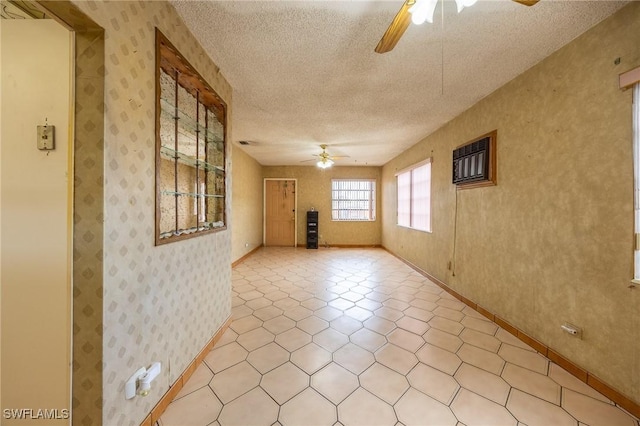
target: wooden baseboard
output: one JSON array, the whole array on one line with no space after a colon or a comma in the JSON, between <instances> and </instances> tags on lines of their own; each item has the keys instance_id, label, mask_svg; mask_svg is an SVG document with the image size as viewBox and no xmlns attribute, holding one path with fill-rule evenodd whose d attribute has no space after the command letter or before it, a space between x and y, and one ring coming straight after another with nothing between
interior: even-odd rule
<instances>
[{"instance_id":1,"label":"wooden baseboard","mask_svg":"<svg viewBox=\"0 0 640 426\"><path fill-rule=\"evenodd\" d=\"M261 248L264 246L261 244L255 248L234 262L232 262L232 268L236 267L249 257L252 255Z\"/></svg>"},{"instance_id":2,"label":"wooden baseboard","mask_svg":"<svg viewBox=\"0 0 640 426\"><path fill-rule=\"evenodd\" d=\"M358 244L334 244L326 245L318 244L318 249L325 248L382 248L382 246L378 244L366 244L362 245ZM297 247L305 248L307 244L298 244Z\"/></svg>"},{"instance_id":3,"label":"wooden baseboard","mask_svg":"<svg viewBox=\"0 0 640 426\"><path fill-rule=\"evenodd\" d=\"M141 426L152 426L161 416L169 405L177 395L195 371L202 363L211 350L220 339L231 323L231 318L230 316L187 367L155 406L147 417L142 421Z\"/></svg>"},{"instance_id":4,"label":"wooden baseboard","mask_svg":"<svg viewBox=\"0 0 640 426\"><path fill-rule=\"evenodd\" d=\"M519 339L532 347L537 351L549 359L563 368L577 378L593 388L636 417L640 417L640 404L632 400L623 394L607 384L589 372L561 355L555 350L538 341L513 325L472 301L459 294L442 281L386 248L382 246L383 249L424 276L450 294L492 321Z\"/></svg>"}]
</instances>

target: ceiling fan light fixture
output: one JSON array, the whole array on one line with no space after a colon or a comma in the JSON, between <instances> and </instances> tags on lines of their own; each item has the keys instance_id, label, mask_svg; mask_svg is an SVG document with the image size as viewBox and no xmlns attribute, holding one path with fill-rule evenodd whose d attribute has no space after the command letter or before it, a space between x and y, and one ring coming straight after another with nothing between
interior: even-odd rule
<instances>
[{"instance_id":1,"label":"ceiling fan light fixture","mask_svg":"<svg viewBox=\"0 0 640 426\"><path fill-rule=\"evenodd\" d=\"M419 25L423 24L426 21L433 24L433 18L435 10L436 5L438 0L416 0L409 10L411 14L411 19L414 24Z\"/></svg>"},{"instance_id":2,"label":"ceiling fan light fixture","mask_svg":"<svg viewBox=\"0 0 640 426\"><path fill-rule=\"evenodd\" d=\"M324 158L317 162L317 166L323 169L324 169L328 168L332 166L334 162L330 159Z\"/></svg>"},{"instance_id":3,"label":"ceiling fan light fixture","mask_svg":"<svg viewBox=\"0 0 640 426\"><path fill-rule=\"evenodd\" d=\"M457 6L457 10L459 14L465 7L469 7L473 5L478 1L476 0L455 0Z\"/></svg>"}]
</instances>

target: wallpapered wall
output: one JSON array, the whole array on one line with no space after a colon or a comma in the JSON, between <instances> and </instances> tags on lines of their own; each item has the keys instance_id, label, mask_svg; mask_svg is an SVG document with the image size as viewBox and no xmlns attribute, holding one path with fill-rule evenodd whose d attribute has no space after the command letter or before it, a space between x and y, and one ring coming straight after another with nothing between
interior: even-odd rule
<instances>
[{"instance_id":1,"label":"wallpapered wall","mask_svg":"<svg viewBox=\"0 0 640 426\"><path fill-rule=\"evenodd\" d=\"M172 7L164 2L99 2L73 1L79 8L105 30L105 43L104 238L104 280L102 293L104 312L102 364L103 374L103 398L102 419L93 419L94 424L138 425L172 383L230 315L230 283L231 245L230 230L158 247L154 247L155 142L155 26L162 31L227 103L231 117L232 89L184 25ZM162 361L162 374L146 398L124 399L124 383L137 368L150 365L154 361ZM227 163L228 177L231 163L229 156ZM87 180L84 185L99 184ZM229 204L232 192L227 190ZM227 136L232 134L229 125Z\"/></svg>"},{"instance_id":2,"label":"wallpapered wall","mask_svg":"<svg viewBox=\"0 0 640 426\"><path fill-rule=\"evenodd\" d=\"M379 245L381 232L381 203L379 194L380 188L380 176L381 169L377 167L360 167L334 166L328 169L321 169L315 166L268 166L263 168L263 177L268 178L286 178L297 179L297 244L306 244L306 212L312 208L319 212L319 245ZM377 183L376 205L377 220L369 222L339 222L331 220L331 179L376 179Z\"/></svg>"},{"instance_id":3,"label":"wallpapered wall","mask_svg":"<svg viewBox=\"0 0 640 426\"><path fill-rule=\"evenodd\" d=\"M232 261L236 261L262 244L263 240L263 189L262 166L239 147L232 145L233 168L232 191L234 195L231 213L233 222L232 243Z\"/></svg>"},{"instance_id":4,"label":"wallpapered wall","mask_svg":"<svg viewBox=\"0 0 640 426\"><path fill-rule=\"evenodd\" d=\"M640 3L635 1L483 100L384 166L382 176L384 204L382 238L384 246L445 282L461 294L518 327L640 403L640 291L628 289L632 273L633 198L631 92L618 90L618 74L640 65ZM420 233L398 227L394 224L396 201L394 172L433 154L433 234ZM498 186L457 192L451 182L452 149L494 129L498 131L497 142ZM562 332L560 325L566 320L584 329L582 341ZM453 260L455 276L446 267ZM613 63L620 56L621 64Z\"/></svg>"}]
</instances>

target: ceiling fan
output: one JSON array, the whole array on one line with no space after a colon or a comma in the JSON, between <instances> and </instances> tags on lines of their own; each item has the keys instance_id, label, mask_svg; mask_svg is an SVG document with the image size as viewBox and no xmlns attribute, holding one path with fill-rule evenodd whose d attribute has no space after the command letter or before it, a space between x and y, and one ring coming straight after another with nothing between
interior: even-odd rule
<instances>
[{"instance_id":1,"label":"ceiling fan","mask_svg":"<svg viewBox=\"0 0 640 426\"><path fill-rule=\"evenodd\" d=\"M334 164L334 160L343 158L347 158L349 156L333 156L329 154L326 150L328 145L324 144L321 144L322 152L319 154L314 154L312 155L319 158L316 163L317 166L321 168L329 168ZM316 161L315 158L311 160L303 160L303 162Z\"/></svg>"},{"instance_id":2,"label":"ceiling fan","mask_svg":"<svg viewBox=\"0 0 640 426\"><path fill-rule=\"evenodd\" d=\"M433 14L438 0L405 0L401 8L397 13L376 47L374 52L381 53L385 53L391 51L398 42L408 27L411 21L419 25L426 20L432 23L433 19ZM473 5L478 0L456 0L457 7L459 12L465 7ZM511 0L526 6L534 6L539 0Z\"/></svg>"}]
</instances>

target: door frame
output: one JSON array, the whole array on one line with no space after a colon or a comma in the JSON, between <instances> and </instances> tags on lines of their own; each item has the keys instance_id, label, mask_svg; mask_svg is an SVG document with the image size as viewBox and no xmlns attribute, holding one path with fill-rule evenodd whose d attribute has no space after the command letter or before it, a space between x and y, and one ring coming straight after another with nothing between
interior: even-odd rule
<instances>
[{"instance_id":1,"label":"door frame","mask_svg":"<svg viewBox=\"0 0 640 426\"><path fill-rule=\"evenodd\" d=\"M295 178L264 178L263 181L263 243L262 241L263 246L266 246L266 223L267 219L266 204L266 191L267 181L294 181L295 187L296 189L294 193L294 247L297 247L297 223L298 211L297 204L298 198L297 194L298 190L298 180Z\"/></svg>"}]
</instances>

